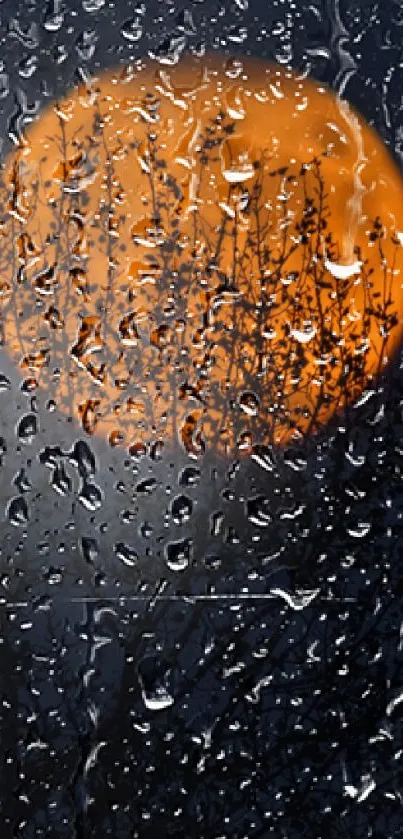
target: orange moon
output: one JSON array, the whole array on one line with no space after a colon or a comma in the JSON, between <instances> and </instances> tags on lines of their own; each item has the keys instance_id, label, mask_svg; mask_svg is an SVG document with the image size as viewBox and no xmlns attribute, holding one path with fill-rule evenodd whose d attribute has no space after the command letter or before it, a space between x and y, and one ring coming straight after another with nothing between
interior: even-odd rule
<instances>
[{"instance_id":1,"label":"orange moon","mask_svg":"<svg viewBox=\"0 0 403 839\"><path fill-rule=\"evenodd\" d=\"M148 63L112 70L71 91L30 125L3 166L0 194L1 280L1 316L6 350L29 386L42 388L62 412L80 422L88 434L101 434L113 445L138 446L163 438L196 456L210 445L229 451L247 452L256 441L282 445L317 431L375 382L402 339L403 183L399 171L380 139L359 113L324 86L274 65L250 58L184 58L175 68Z\"/></svg>"}]
</instances>

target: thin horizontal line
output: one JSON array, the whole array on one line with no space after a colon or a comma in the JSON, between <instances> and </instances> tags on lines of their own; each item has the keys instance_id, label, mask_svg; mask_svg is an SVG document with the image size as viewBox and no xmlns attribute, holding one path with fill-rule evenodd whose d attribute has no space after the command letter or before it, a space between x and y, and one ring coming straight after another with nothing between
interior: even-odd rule
<instances>
[{"instance_id":1,"label":"thin horizontal line","mask_svg":"<svg viewBox=\"0 0 403 839\"><path fill-rule=\"evenodd\" d=\"M242 601L275 600L281 599L277 594L265 593L238 593L240 594L231 593L196 595L190 594L155 595L151 594L147 595L116 596L88 597L55 598L51 603L93 603L110 601L117 602L134 601L132 602L175 601L181 601L185 600L194 601ZM317 598L321 601L352 603L356 603L356 598L352 597L347 597L339 598L327 596ZM32 605L32 601L5 601L0 606L25 607Z\"/></svg>"}]
</instances>

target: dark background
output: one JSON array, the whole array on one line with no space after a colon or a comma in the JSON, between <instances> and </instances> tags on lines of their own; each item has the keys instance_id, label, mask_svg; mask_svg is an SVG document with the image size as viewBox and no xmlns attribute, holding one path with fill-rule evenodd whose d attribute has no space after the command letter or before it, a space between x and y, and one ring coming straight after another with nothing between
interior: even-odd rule
<instances>
[{"instance_id":1,"label":"dark background","mask_svg":"<svg viewBox=\"0 0 403 839\"><path fill-rule=\"evenodd\" d=\"M402 591L403 438L401 411L403 391L399 352L377 392L345 423L337 422L319 437L284 452L266 452L262 460L227 464L208 453L201 462L171 460L168 452L150 452L138 462L94 439L47 407L45 396L24 395L2 349L0 376L0 710L0 824L2 838L177 837L251 837L396 837L401 835L402 743ZM395 0L263 3L163 2L10 2L0 3L1 60L0 87L2 154L42 107L88 73L151 53L157 60L173 50L214 50L267 57L324 81L356 105L384 139L401 168L403 155L402 68L403 5ZM188 523L177 525L169 505L178 494L190 499L193 511ZM256 525L253 501L264 498L271 517ZM21 433L21 419L36 417L32 434ZM174 571L175 554L185 557L186 570Z\"/></svg>"}]
</instances>

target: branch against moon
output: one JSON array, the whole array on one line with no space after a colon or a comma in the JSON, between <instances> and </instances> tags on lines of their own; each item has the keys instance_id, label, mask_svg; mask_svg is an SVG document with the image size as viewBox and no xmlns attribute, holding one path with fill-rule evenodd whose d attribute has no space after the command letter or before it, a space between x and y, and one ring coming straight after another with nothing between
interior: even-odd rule
<instances>
[{"instance_id":1,"label":"branch against moon","mask_svg":"<svg viewBox=\"0 0 403 839\"><path fill-rule=\"evenodd\" d=\"M125 71L108 72L85 89L77 89L42 115L6 162L1 190L2 282L2 314L5 346L21 373L55 400L60 410L80 422L87 434L105 435L112 445L135 445L164 436L196 458L210 445L224 451L250 452L254 443L285 444L315 432L374 385L401 338L401 230L403 226L403 185L384 147L361 118L322 87L266 64L244 59L243 74L211 57L203 64L188 59L168 73L148 65L135 76Z\"/></svg>"}]
</instances>

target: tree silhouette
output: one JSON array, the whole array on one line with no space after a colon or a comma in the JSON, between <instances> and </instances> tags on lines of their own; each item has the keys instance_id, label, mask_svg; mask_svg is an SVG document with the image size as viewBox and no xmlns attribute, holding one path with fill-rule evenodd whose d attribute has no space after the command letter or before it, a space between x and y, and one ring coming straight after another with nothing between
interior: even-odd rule
<instances>
[{"instance_id":1,"label":"tree silhouette","mask_svg":"<svg viewBox=\"0 0 403 839\"><path fill-rule=\"evenodd\" d=\"M256 443L276 444L304 438L320 429L334 414L344 412L344 418L363 392L374 387L396 342L398 318L395 286L400 242L393 236L392 261L386 259L384 244L389 232L379 217L371 219L366 253L356 246L352 270L342 265L341 244L334 235L322 165L331 152L277 169L265 148L252 159L242 152L233 119L221 108L199 133L191 176L181 179L168 166L159 127L161 105L154 92L144 94L134 141L109 135L102 107L95 96L91 134L66 136L67 107L57 104L58 135L44 139L43 159L31 161L24 137L2 176L2 314L5 345L23 373L45 388L62 411L79 419L87 434L106 433L111 444L134 446L166 438L196 457L211 446L222 452L250 453ZM115 167L120 154L137 167L143 214L133 218ZM52 162L52 179L44 180L44 161Z\"/></svg>"}]
</instances>

